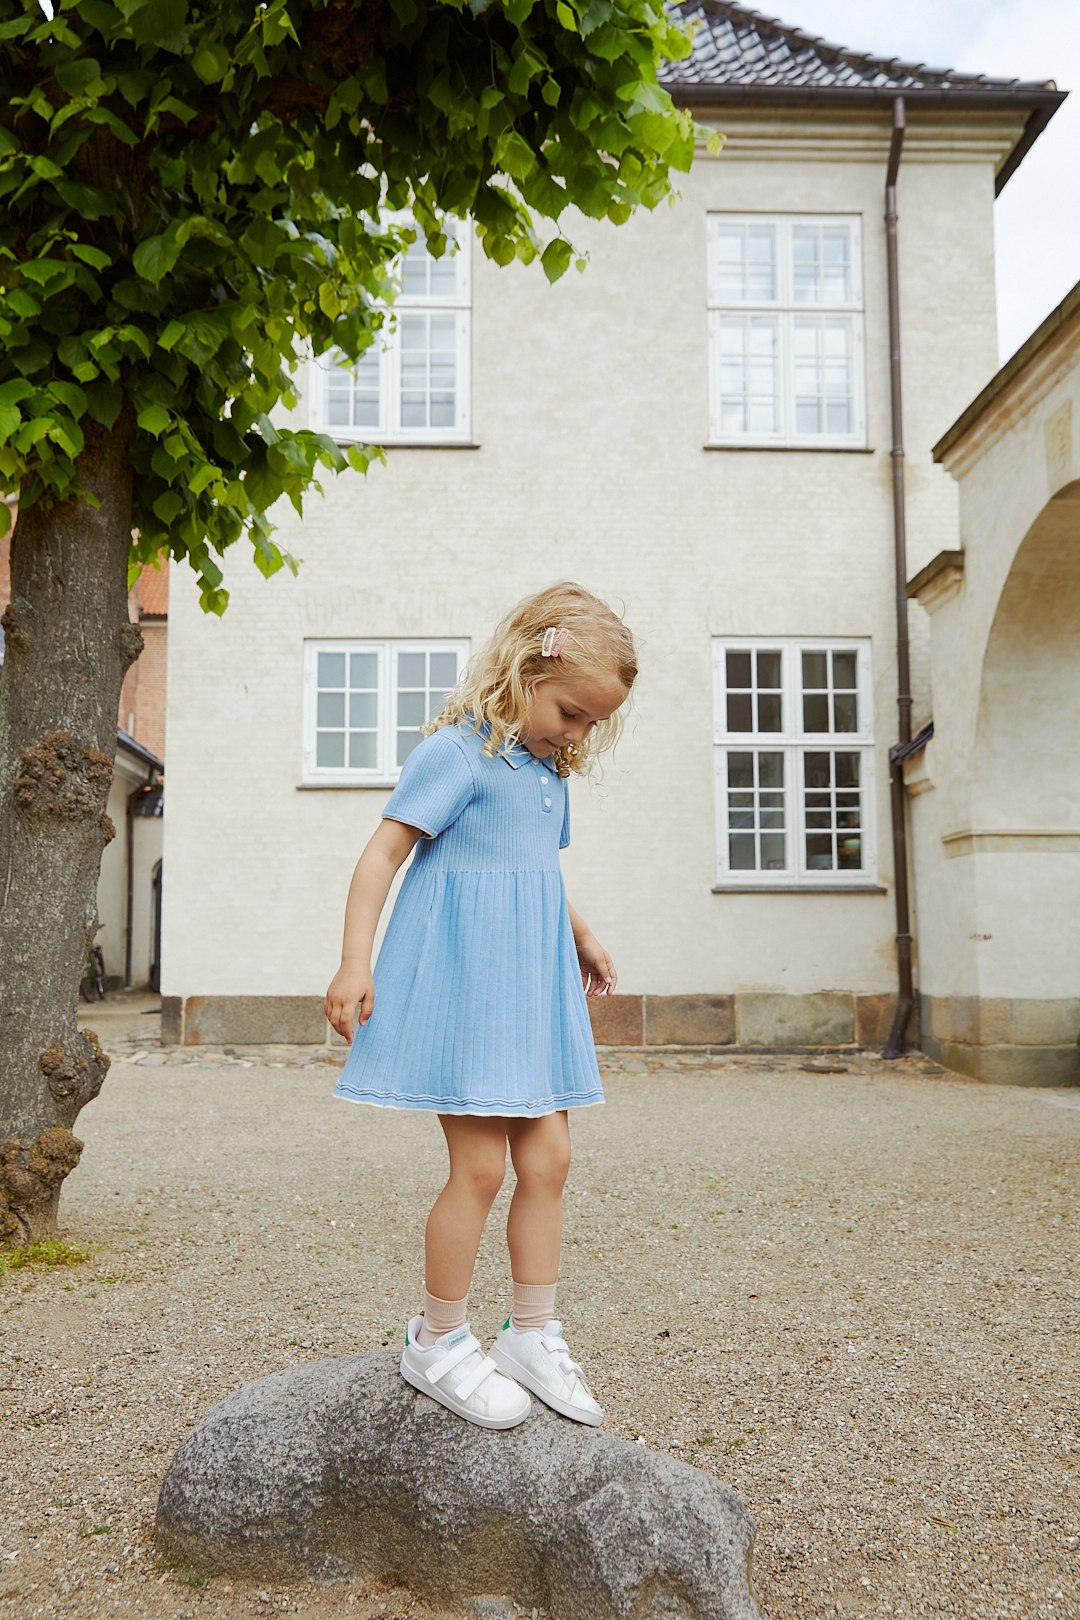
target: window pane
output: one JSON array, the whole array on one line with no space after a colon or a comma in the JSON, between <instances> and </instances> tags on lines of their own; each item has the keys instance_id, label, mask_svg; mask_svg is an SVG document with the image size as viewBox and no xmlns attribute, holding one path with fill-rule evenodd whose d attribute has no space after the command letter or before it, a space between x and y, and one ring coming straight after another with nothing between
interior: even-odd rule
<instances>
[{"instance_id":1,"label":"window pane","mask_svg":"<svg viewBox=\"0 0 1080 1620\"><path fill-rule=\"evenodd\" d=\"M321 727L345 727L345 692L329 692L323 691L318 693L317 702L317 725Z\"/></svg>"},{"instance_id":2,"label":"window pane","mask_svg":"<svg viewBox=\"0 0 1080 1620\"><path fill-rule=\"evenodd\" d=\"M430 658L430 680L433 686L448 691L457 681L457 653L450 653L431 653Z\"/></svg>"},{"instance_id":3,"label":"window pane","mask_svg":"<svg viewBox=\"0 0 1080 1620\"><path fill-rule=\"evenodd\" d=\"M726 656L726 677L729 688L748 688L752 685L751 674L751 652L735 651L727 651Z\"/></svg>"},{"instance_id":4,"label":"window pane","mask_svg":"<svg viewBox=\"0 0 1080 1620\"><path fill-rule=\"evenodd\" d=\"M849 835L840 839L838 846L838 865L841 870L857 870L862 868L862 851L861 838L857 835Z\"/></svg>"},{"instance_id":5,"label":"window pane","mask_svg":"<svg viewBox=\"0 0 1080 1620\"><path fill-rule=\"evenodd\" d=\"M802 657L803 685L804 689L824 689L828 687L827 654L822 651L804 651Z\"/></svg>"},{"instance_id":6,"label":"window pane","mask_svg":"<svg viewBox=\"0 0 1080 1620\"><path fill-rule=\"evenodd\" d=\"M854 430L854 318L846 316L803 317L795 318L793 331L796 429L799 433L813 434L826 433L846 435Z\"/></svg>"},{"instance_id":7,"label":"window pane","mask_svg":"<svg viewBox=\"0 0 1080 1620\"><path fill-rule=\"evenodd\" d=\"M398 656L397 678L399 687L414 688L422 688L426 686L427 678L427 655L422 652L401 652Z\"/></svg>"},{"instance_id":8,"label":"window pane","mask_svg":"<svg viewBox=\"0 0 1080 1620\"><path fill-rule=\"evenodd\" d=\"M804 757L805 784L807 788L831 787L831 755L826 752L807 752Z\"/></svg>"},{"instance_id":9,"label":"window pane","mask_svg":"<svg viewBox=\"0 0 1080 1620\"><path fill-rule=\"evenodd\" d=\"M782 833L763 833L761 840L762 869L766 870L781 871L786 868L786 836Z\"/></svg>"},{"instance_id":10,"label":"window pane","mask_svg":"<svg viewBox=\"0 0 1080 1620\"><path fill-rule=\"evenodd\" d=\"M350 685L353 690L373 690L377 688L378 680L378 655L372 652L350 654Z\"/></svg>"},{"instance_id":11,"label":"window pane","mask_svg":"<svg viewBox=\"0 0 1080 1620\"><path fill-rule=\"evenodd\" d=\"M776 752L763 752L758 756L759 764L759 777L762 788L782 788L784 779L784 757L782 753Z\"/></svg>"},{"instance_id":12,"label":"window pane","mask_svg":"<svg viewBox=\"0 0 1080 1620\"><path fill-rule=\"evenodd\" d=\"M426 693L420 692L399 692L397 702L397 718L400 726L419 727L427 717Z\"/></svg>"},{"instance_id":13,"label":"window pane","mask_svg":"<svg viewBox=\"0 0 1080 1620\"><path fill-rule=\"evenodd\" d=\"M328 768L343 767L345 755L345 733L341 732L317 732L316 755L317 766Z\"/></svg>"},{"instance_id":14,"label":"window pane","mask_svg":"<svg viewBox=\"0 0 1080 1620\"><path fill-rule=\"evenodd\" d=\"M778 327L776 319L770 316L724 316L719 323L720 377L720 432L724 434L744 432L752 421L755 432L772 433L778 430L779 414Z\"/></svg>"},{"instance_id":15,"label":"window pane","mask_svg":"<svg viewBox=\"0 0 1080 1620\"><path fill-rule=\"evenodd\" d=\"M835 688L854 690L857 686L857 654L852 651L838 651L833 654L833 680Z\"/></svg>"},{"instance_id":16,"label":"window pane","mask_svg":"<svg viewBox=\"0 0 1080 1620\"><path fill-rule=\"evenodd\" d=\"M795 225L792 234L793 285L796 300L800 302L837 303L850 302L852 296L851 253L851 232L847 225Z\"/></svg>"},{"instance_id":17,"label":"window pane","mask_svg":"<svg viewBox=\"0 0 1080 1620\"><path fill-rule=\"evenodd\" d=\"M728 757L728 782L730 788L754 788L754 755L748 752L729 752Z\"/></svg>"},{"instance_id":18,"label":"window pane","mask_svg":"<svg viewBox=\"0 0 1080 1620\"><path fill-rule=\"evenodd\" d=\"M349 764L351 768L362 769L374 769L377 763L377 738L374 732L351 733L349 740Z\"/></svg>"},{"instance_id":19,"label":"window pane","mask_svg":"<svg viewBox=\"0 0 1080 1620\"><path fill-rule=\"evenodd\" d=\"M717 227L713 245L716 267L715 282L720 303L759 302L773 301L776 296L776 227L770 224L727 223Z\"/></svg>"},{"instance_id":20,"label":"window pane","mask_svg":"<svg viewBox=\"0 0 1080 1620\"><path fill-rule=\"evenodd\" d=\"M759 687L771 688L779 690L781 683L781 655L779 651L758 651L756 655L757 667L757 678Z\"/></svg>"},{"instance_id":21,"label":"window pane","mask_svg":"<svg viewBox=\"0 0 1080 1620\"><path fill-rule=\"evenodd\" d=\"M343 688L345 684L345 653L319 652L318 657L318 686Z\"/></svg>"},{"instance_id":22,"label":"window pane","mask_svg":"<svg viewBox=\"0 0 1080 1620\"><path fill-rule=\"evenodd\" d=\"M838 788L857 787L859 783L859 769L860 757L857 752L838 752L834 755L836 776L836 784Z\"/></svg>"},{"instance_id":23,"label":"window pane","mask_svg":"<svg viewBox=\"0 0 1080 1620\"><path fill-rule=\"evenodd\" d=\"M764 693L759 696L758 703L758 731L764 733L779 733L782 729L781 706L781 698L779 694Z\"/></svg>"},{"instance_id":24,"label":"window pane","mask_svg":"<svg viewBox=\"0 0 1080 1620\"><path fill-rule=\"evenodd\" d=\"M828 732L830 728L829 723L829 703L827 694L806 694L803 701L803 724L805 732Z\"/></svg>"},{"instance_id":25,"label":"window pane","mask_svg":"<svg viewBox=\"0 0 1080 1620\"><path fill-rule=\"evenodd\" d=\"M377 697L375 693L354 693L350 694L349 721L351 728L374 728L377 724Z\"/></svg>"},{"instance_id":26,"label":"window pane","mask_svg":"<svg viewBox=\"0 0 1080 1620\"><path fill-rule=\"evenodd\" d=\"M755 871L755 834L734 833L729 836L729 857L731 869L735 871Z\"/></svg>"},{"instance_id":27,"label":"window pane","mask_svg":"<svg viewBox=\"0 0 1080 1620\"><path fill-rule=\"evenodd\" d=\"M753 732L752 699L750 693L735 694L729 693L727 699L727 729L732 732Z\"/></svg>"},{"instance_id":28,"label":"window pane","mask_svg":"<svg viewBox=\"0 0 1080 1620\"><path fill-rule=\"evenodd\" d=\"M408 756L418 744L422 740L418 731L397 731L396 760L399 766L403 764Z\"/></svg>"},{"instance_id":29,"label":"window pane","mask_svg":"<svg viewBox=\"0 0 1080 1620\"><path fill-rule=\"evenodd\" d=\"M857 715L857 699L855 693L838 693L834 698L834 728L836 732L854 732L858 730Z\"/></svg>"},{"instance_id":30,"label":"window pane","mask_svg":"<svg viewBox=\"0 0 1080 1620\"><path fill-rule=\"evenodd\" d=\"M831 834L808 833L806 837L806 857L807 867L812 870L833 869L833 850Z\"/></svg>"}]
</instances>

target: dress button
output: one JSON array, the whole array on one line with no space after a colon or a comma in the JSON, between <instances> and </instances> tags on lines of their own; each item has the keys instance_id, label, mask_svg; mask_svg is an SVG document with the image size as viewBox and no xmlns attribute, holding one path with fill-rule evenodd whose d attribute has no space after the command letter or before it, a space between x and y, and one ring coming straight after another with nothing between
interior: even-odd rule
<instances>
[{"instance_id":1,"label":"dress button","mask_svg":"<svg viewBox=\"0 0 1080 1620\"><path fill-rule=\"evenodd\" d=\"M541 784L547 786L549 779L547 775L541 775L540 780Z\"/></svg>"},{"instance_id":2,"label":"dress button","mask_svg":"<svg viewBox=\"0 0 1080 1620\"><path fill-rule=\"evenodd\" d=\"M545 797L544 802L545 807L550 809L552 805L552 801L550 797Z\"/></svg>"}]
</instances>

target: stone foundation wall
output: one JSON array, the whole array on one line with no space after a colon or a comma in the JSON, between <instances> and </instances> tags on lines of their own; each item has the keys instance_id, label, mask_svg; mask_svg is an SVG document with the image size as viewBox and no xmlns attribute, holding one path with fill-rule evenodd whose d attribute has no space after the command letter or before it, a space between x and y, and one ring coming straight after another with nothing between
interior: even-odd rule
<instances>
[{"instance_id":1,"label":"stone foundation wall","mask_svg":"<svg viewBox=\"0 0 1080 1620\"><path fill-rule=\"evenodd\" d=\"M937 1062L978 1079L998 1083L1028 1085L1080 1085L1080 999L997 998L968 996L931 997L920 996L921 1046Z\"/></svg>"},{"instance_id":2,"label":"stone foundation wall","mask_svg":"<svg viewBox=\"0 0 1080 1620\"><path fill-rule=\"evenodd\" d=\"M747 993L728 995L618 995L588 1002L598 1045L776 1051L812 1048L883 1048L889 1036L897 1002L893 995L861 995L843 991L824 991L814 995ZM1080 1085L1080 1001L921 996L906 1038L949 1069L992 1083L1036 1085ZM162 1042L168 1045L344 1044L325 1022L321 999L308 996L165 996L162 1005Z\"/></svg>"},{"instance_id":3,"label":"stone foundation wall","mask_svg":"<svg viewBox=\"0 0 1080 1620\"><path fill-rule=\"evenodd\" d=\"M598 1045L646 1047L683 1046L710 1048L781 1050L809 1047L882 1047L890 1032L896 997L826 990L815 995L752 993L729 995L617 995L588 1001ZM321 999L307 996L164 996L162 1014L162 1041L167 1045L339 1044L340 1040L326 1025Z\"/></svg>"}]
</instances>

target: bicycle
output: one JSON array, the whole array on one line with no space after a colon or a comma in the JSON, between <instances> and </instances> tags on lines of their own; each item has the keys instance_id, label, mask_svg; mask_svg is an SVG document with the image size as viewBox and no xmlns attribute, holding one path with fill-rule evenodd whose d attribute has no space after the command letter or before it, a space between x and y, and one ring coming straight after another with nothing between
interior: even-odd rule
<instances>
[{"instance_id":1,"label":"bicycle","mask_svg":"<svg viewBox=\"0 0 1080 1620\"><path fill-rule=\"evenodd\" d=\"M80 982L80 993L85 1001L104 1000L106 996L105 971L105 963L102 948L95 940L88 949L83 977ZM105 926L99 923L98 932Z\"/></svg>"}]
</instances>

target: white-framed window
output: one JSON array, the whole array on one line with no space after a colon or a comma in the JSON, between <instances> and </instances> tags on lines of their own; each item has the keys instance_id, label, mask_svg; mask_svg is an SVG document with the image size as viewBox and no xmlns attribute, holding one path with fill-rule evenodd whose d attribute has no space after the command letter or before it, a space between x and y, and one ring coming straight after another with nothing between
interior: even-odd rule
<instances>
[{"instance_id":1,"label":"white-framed window","mask_svg":"<svg viewBox=\"0 0 1080 1620\"><path fill-rule=\"evenodd\" d=\"M310 784L383 785L395 783L405 759L421 739L420 725L439 713L468 656L468 643L463 641L399 640L312 640L304 642L304 708L303 781Z\"/></svg>"},{"instance_id":2,"label":"white-framed window","mask_svg":"<svg viewBox=\"0 0 1080 1620\"><path fill-rule=\"evenodd\" d=\"M814 638L715 638L713 647L718 886L863 886L875 880L873 771L874 765L871 656L869 641Z\"/></svg>"},{"instance_id":3,"label":"white-framed window","mask_svg":"<svg viewBox=\"0 0 1080 1620\"><path fill-rule=\"evenodd\" d=\"M860 221L857 216L765 215L712 213L707 216L710 432L711 444L836 448L866 446L864 328Z\"/></svg>"},{"instance_id":4,"label":"white-framed window","mask_svg":"<svg viewBox=\"0 0 1080 1620\"><path fill-rule=\"evenodd\" d=\"M397 295L379 334L355 367L331 353L311 362L313 424L338 439L375 443L467 443L471 432L471 233L465 222L448 218L443 224L449 247L438 260L429 253L421 230L400 261Z\"/></svg>"}]
</instances>

